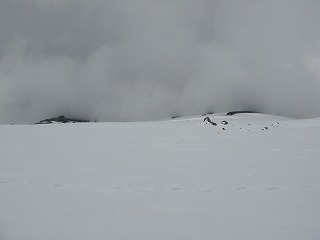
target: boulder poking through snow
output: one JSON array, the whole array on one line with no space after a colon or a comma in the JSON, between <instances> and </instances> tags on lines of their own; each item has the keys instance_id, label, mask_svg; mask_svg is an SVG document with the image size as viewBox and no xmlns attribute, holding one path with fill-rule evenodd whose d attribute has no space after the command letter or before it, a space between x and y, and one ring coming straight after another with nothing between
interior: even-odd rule
<instances>
[{"instance_id":1,"label":"boulder poking through snow","mask_svg":"<svg viewBox=\"0 0 320 240\"><path fill-rule=\"evenodd\" d=\"M204 118L204 122L209 123L215 126L217 126L217 123L213 122L209 117L205 117L207 118Z\"/></svg>"}]
</instances>

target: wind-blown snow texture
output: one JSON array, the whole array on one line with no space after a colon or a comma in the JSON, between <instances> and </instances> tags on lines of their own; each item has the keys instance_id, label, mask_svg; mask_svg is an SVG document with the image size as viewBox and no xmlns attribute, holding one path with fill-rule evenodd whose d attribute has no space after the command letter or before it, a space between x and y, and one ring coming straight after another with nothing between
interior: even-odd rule
<instances>
[{"instance_id":1,"label":"wind-blown snow texture","mask_svg":"<svg viewBox=\"0 0 320 240\"><path fill-rule=\"evenodd\" d=\"M92 123L21 126L0 126L0 240L66 239L70 240L127 239L135 240L166 239L231 239L236 240L259 239L320 240L320 119L298 120L253 114L241 114L227 117L215 115L209 117L219 125L204 124L203 118L181 119L157 122L135 123ZM220 124L223 120L228 121L226 125Z\"/></svg>"},{"instance_id":2,"label":"wind-blown snow texture","mask_svg":"<svg viewBox=\"0 0 320 240\"><path fill-rule=\"evenodd\" d=\"M68 117L103 121L163 119L176 115L192 115L215 111L251 110L260 112L302 117L320 116L320 1L314 0L184 0L180 1L160 0L0 0L0 123L34 123L44 119L61 115Z\"/></svg>"}]
</instances>

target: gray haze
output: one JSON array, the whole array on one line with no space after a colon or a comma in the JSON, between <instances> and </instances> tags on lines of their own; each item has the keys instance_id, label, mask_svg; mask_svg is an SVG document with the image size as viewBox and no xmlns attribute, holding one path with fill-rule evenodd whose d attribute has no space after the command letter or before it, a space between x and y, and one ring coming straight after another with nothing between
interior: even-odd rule
<instances>
[{"instance_id":1,"label":"gray haze","mask_svg":"<svg viewBox=\"0 0 320 240\"><path fill-rule=\"evenodd\" d=\"M302 117L320 116L320 1L313 0L119 0L0 0L0 123L32 123L49 117L63 115L101 121L123 121L160 119L178 115L187 115L234 110L253 110L268 113Z\"/></svg>"}]
</instances>

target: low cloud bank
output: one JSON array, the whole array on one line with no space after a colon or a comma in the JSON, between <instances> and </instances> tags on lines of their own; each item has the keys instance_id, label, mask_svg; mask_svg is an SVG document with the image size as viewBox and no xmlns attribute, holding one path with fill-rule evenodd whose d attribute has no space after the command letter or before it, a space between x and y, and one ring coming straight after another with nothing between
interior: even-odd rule
<instances>
[{"instance_id":1,"label":"low cloud bank","mask_svg":"<svg viewBox=\"0 0 320 240\"><path fill-rule=\"evenodd\" d=\"M216 112L238 110L249 110L289 116L306 117L320 116L320 1L298 1L290 0L276 1L250 0L242 1L202 0L198 1L140 0L105 1L99 0L1 0L0 5L0 123L33 123L46 118L64 115L69 117L105 121L127 121L160 119L178 115L201 114L210 111Z\"/></svg>"}]
</instances>

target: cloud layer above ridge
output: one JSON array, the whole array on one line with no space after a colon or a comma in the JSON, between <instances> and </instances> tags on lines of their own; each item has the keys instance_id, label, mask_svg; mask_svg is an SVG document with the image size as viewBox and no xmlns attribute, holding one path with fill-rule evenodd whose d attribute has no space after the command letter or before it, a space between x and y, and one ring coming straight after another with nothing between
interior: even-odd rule
<instances>
[{"instance_id":1,"label":"cloud layer above ridge","mask_svg":"<svg viewBox=\"0 0 320 240\"><path fill-rule=\"evenodd\" d=\"M287 0L278 1L248 0L243 1L201 0L170 1L166 0L90 0L0 0L0 123L33 123L42 119L59 115L102 121L130 121L168 118L174 115L192 115L212 111L251 110L288 116L307 117L320 116L320 1L310 0L305 1Z\"/></svg>"}]
</instances>

